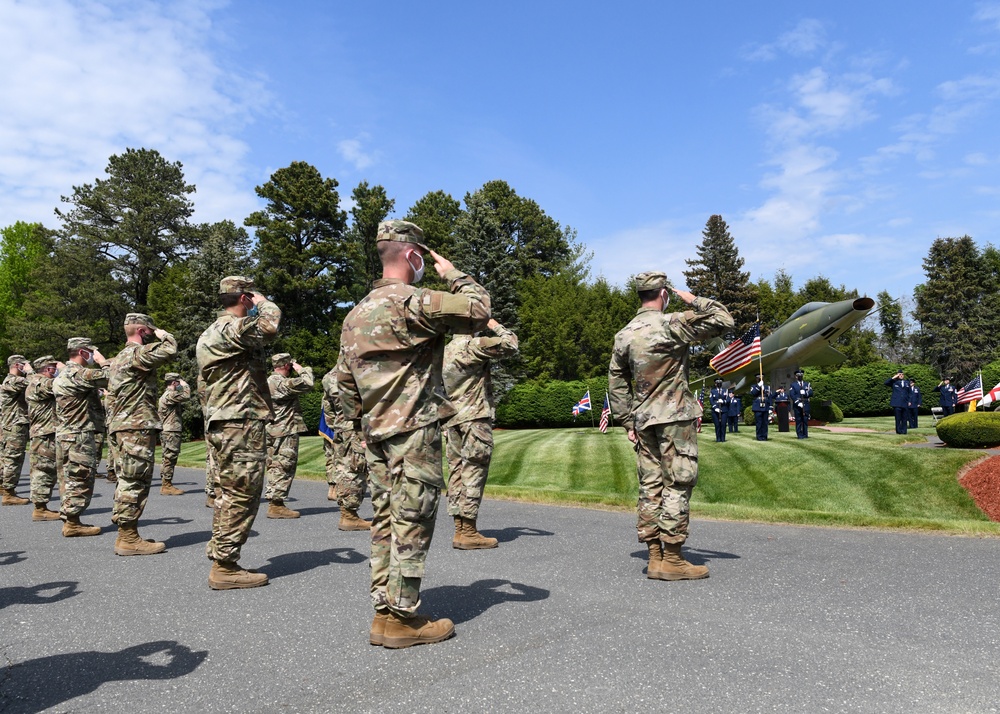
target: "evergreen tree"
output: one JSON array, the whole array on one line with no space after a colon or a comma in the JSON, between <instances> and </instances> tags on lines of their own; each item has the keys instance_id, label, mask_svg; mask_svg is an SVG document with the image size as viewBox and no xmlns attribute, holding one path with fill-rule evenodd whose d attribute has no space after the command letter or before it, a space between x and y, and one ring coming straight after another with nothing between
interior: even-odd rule
<instances>
[{"instance_id":1,"label":"evergreen tree","mask_svg":"<svg viewBox=\"0 0 1000 714\"><path fill-rule=\"evenodd\" d=\"M0 355L19 351L18 347L10 343L8 329L11 321L25 316L25 301L32 286L31 282L32 276L42 260L46 260L53 243L51 232L46 230L41 224L31 224L20 221L0 230Z\"/></svg>"},{"instance_id":2,"label":"evergreen tree","mask_svg":"<svg viewBox=\"0 0 1000 714\"><path fill-rule=\"evenodd\" d=\"M348 236L349 243L353 246L358 267L353 282L353 295L355 302L361 299L371 290L373 282L381 277L382 268L376 245L378 226L394 209L395 201L387 196L385 189L380 185L370 187L367 181L363 181L351 192L354 205L350 210L352 223Z\"/></svg>"},{"instance_id":3,"label":"evergreen tree","mask_svg":"<svg viewBox=\"0 0 1000 714\"><path fill-rule=\"evenodd\" d=\"M773 284L766 279L762 278L754 286L761 323L761 333L764 337L772 332L790 317L800 305L793 289L792 277L781 268L775 273Z\"/></svg>"},{"instance_id":4,"label":"evergreen tree","mask_svg":"<svg viewBox=\"0 0 1000 714\"><path fill-rule=\"evenodd\" d=\"M749 281L749 272L742 271L744 262L724 220L721 215L711 215L702 233L703 241L696 248L697 259L685 261L689 268L683 272L689 290L697 296L711 298L724 304L732 315L735 323L734 331L724 338L732 339L741 334L757 319L757 307L755 303L755 291Z\"/></svg>"},{"instance_id":5,"label":"evergreen tree","mask_svg":"<svg viewBox=\"0 0 1000 714\"><path fill-rule=\"evenodd\" d=\"M887 290L883 290L877 295L878 315L880 334L877 342L879 355L887 361L898 364L907 364L914 361L905 319L902 299L893 299Z\"/></svg>"}]
</instances>

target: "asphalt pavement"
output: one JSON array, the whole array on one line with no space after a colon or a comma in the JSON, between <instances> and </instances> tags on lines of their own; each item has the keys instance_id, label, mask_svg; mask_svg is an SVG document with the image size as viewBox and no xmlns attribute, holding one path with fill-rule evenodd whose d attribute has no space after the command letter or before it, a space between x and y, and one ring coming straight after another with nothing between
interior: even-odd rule
<instances>
[{"instance_id":1,"label":"asphalt pavement","mask_svg":"<svg viewBox=\"0 0 1000 714\"><path fill-rule=\"evenodd\" d=\"M652 581L644 576L645 550L637 543L632 514L486 500L479 528L502 542L494 551L456 551L450 547L452 524L442 508L424 582L422 612L455 620L457 636L445 643L393 651L366 643L372 615L368 599L367 535L337 531L338 513L321 482L295 481L289 506L303 511L299 520L267 520L263 505L240 563L267 573L272 581L265 588L216 592L207 586L211 510L204 506L203 471L178 468L174 483L188 492L179 497L160 497L157 478L140 528L143 535L166 541L169 550L153 557L115 557L110 515L113 486L101 480L85 521L105 527L99 537L64 539L58 522L31 522L31 506L0 507L0 712L443 712L1000 712L1000 540L694 520L688 558L711 567L710 579L685 582Z\"/></svg>"}]
</instances>

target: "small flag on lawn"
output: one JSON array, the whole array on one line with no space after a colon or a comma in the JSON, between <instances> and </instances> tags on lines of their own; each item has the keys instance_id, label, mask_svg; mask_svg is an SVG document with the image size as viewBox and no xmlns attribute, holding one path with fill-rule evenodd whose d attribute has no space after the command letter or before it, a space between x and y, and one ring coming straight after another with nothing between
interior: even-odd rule
<instances>
[{"instance_id":1,"label":"small flag on lawn","mask_svg":"<svg viewBox=\"0 0 1000 714\"><path fill-rule=\"evenodd\" d=\"M606 433L608 429L609 423L611 416L611 411L608 394L606 393L604 404L600 418L599 428L602 433Z\"/></svg>"}]
</instances>

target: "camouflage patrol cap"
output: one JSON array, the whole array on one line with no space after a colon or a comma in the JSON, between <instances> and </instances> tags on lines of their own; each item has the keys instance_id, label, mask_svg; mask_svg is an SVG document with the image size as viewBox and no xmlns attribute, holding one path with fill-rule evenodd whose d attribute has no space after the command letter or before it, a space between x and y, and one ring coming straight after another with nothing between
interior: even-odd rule
<instances>
[{"instance_id":1,"label":"camouflage patrol cap","mask_svg":"<svg viewBox=\"0 0 1000 714\"><path fill-rule=\"evenodd\" d=\"M417 245L427 253L430 249L423 243L424 235L423 230L418 226L411 222L400 220L390 220L381 222L378 227L377 242L384 241L393 241L409 243Z\"/></svg>"},{"instance_id":2,"label":"camouflage patrol cap","mask_svg":"<svg viewBox=\"0 0 1000 714\"><path fill-rule=\"evenodd\" d=\"M642 292L655 290L670 287L670 284L665 273L657 271L648 271L637 274L635 278L636 287L637 291Z\"/></svg>"},{"instance_id":3,"label":"camouflage patrol cap","mask_svg":"<svg viewBox=\"0 0 1000 714\"><path fill-rule=\"evenodd\" d=\"M244 276L235 275L224 277L220 282L220 294L249 293L256 290L253 280Z\"/></svg>"},{"instance_id":4,"label":"camouflage patrol cap","mask_svg":"<svg viewBox=\"0 0 1000 714\"><path fill-rule=\"evenodd\" d=\"M135 325L139 325L147 327L151 329L156 329L151 316L141 313L128 313L125 318L124 322L124 326Z\"/></svg>"},{"instance_id":5,"label":"camouflage patrol cap","mask_svg":"<svg viewBox=\"0 0 1000 714\"><path fill-rule=\"evenodd\" d=\"M67 348L70 351L84 349L93 350L94 348L93 342L90 338L84 337L74 337L68 339Z\"/></svg>"},{"instance_id":6,"label":"camouflage patrol cap","mask_svg":"<svg viewBox=\"0 0 1000 714\"><path fill-rule=\"evenodd\" d=\"M37 370L43 369L45 366L57 364L58 360L52 355L46 355L32 360L32 367Z\"/></svg>"},{"instance_id":7,"label":"camouflage patrol cap","mask_svg":"<svg viewBox=\"0 0 1000 714\"><path fill-rule=\"evenodd\" d=\"M291 363L292 359L291 355L288 353L278 353L271 356L272 363L275 368L284 366L285 365Z\"/></svg>"},{"instance_id":8,"label":"camouflage patrol cap","mask_svg":"<svg viewBox=\"0 0 1000 714\"><path fill-rule=\"evenodd\" d=\"M22 364L28 361L23 355L15 354L9 356L7 362L8 367L9 367L15 364Z\"/></svg>"},{"instance_id":9,"label":"camouflage patrol cap","mask_svg":"<svg viewBox=\"0 0 1000 714\"><path fill-rule=\"evenodd\" d=\"M181 381L181 378L180 374L173 372L165 374L164 378L165 382Z\"/></svg>"}]
</instances>

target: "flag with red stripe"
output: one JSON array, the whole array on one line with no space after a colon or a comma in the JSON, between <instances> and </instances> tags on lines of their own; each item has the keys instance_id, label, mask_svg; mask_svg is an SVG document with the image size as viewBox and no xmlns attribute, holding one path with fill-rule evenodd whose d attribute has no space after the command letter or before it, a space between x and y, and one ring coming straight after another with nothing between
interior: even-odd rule
<instances>
[{"instance_id":1,"label":"flag with red stripe","mask_svg":"<svg viewBox=\"0 0 1000 714\"><path fill-rule=\"evenodd\" d=\"M735 340L727 347L710 361L710 365L718 374L723 375L733 372L749 364L754 357L761 354L760 323L754 323L742 336Z\"/></svg>"}]
</instances>

